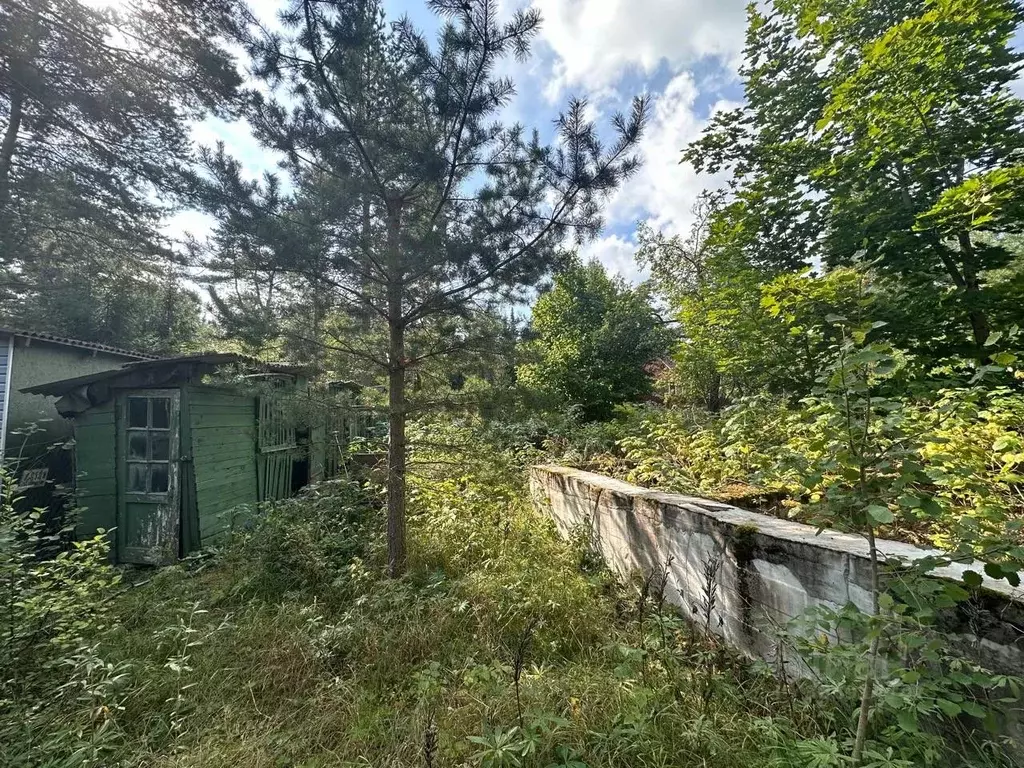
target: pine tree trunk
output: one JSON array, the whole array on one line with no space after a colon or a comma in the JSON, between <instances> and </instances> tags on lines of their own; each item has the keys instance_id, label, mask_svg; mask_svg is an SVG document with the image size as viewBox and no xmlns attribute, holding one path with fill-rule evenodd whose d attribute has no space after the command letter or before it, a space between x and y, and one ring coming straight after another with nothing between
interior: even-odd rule
<instances>
[{"instance_id":1,"label":"pine tree trunk","mask_svg":"<svg viewBox=\"0 0 1024 768\"><path fill-rule=\"evenodd\" d=\"M9 120L4 132L2 143L0 143L0 214L4 211L10 199L10 179L18 135L21 125L24 98L20 90L16 88L12 91L9 112Z\"/></svg>"},{"instance_id":2,"label":"pine tree trunk","mask_svg":"<svg viewBox=\"0 0 1024 768\"><path fill-rule=\"evenodd\" d=\"M405 543L406 487L406 411L405 376L406 372L405 355L404 323L401 310L401 285L388 287L389 321L389 406L388 410L389 430L387 488L387 519L388 569L391 577L399 576L405 571L406 550Z\"/></svg>"}]
</instances>

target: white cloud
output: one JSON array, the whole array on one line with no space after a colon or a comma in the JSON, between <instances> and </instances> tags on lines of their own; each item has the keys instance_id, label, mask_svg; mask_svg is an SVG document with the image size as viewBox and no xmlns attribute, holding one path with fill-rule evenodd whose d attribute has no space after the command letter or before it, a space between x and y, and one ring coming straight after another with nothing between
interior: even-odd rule
<instances>
[{"instance_id":1,"label":"white cloud","mask_svg":"<svg viewBox=\"0 0 1024 768\"><path fill-rule=\"evenodd\" d=\"M718 189L726 181L724 176L699 176L689 164L680 164L682 149L699 136L706 122L693 111L699 90L691 74L685 72L675 76L656 99L652 116L638 150L644 162L638 173L624 184L612 197L606 209L606 220L610 225L621 227L642 220L671 234L687 232L692 222L691 209L702 189ZM597 258L609 269L635 281L643 277L633 259L635 243L618 235L608 235L580 250L583 256ZM712 111L731 108L735 105L723 101L713 107Z\"/></svg>"},{"instance_id":2,"label":"white cloud","mask_svg":"<svg viewBox=\"0 0 1024 768\"><path fill-rule=\"evenodd\" d=\"M650 74L664 61L675 71L706 56L721 56L733 65L738 59L744 38L746 0L573 0L532 0L532 5L540 10L544 18L540 35L558 57L546 93L553 100L567 87L580 86L596 93L607 91L630 69Z\"/></svg>"},{"instance_id":3,"label":"white cloud","mask_svg":"<svg viewBox=\"0 0 1024 768\"><path fill-rule=\"evenodd\" d=\"M201 240L208 236L213 230L216 224L215 218L201 211L193 209L183 209L165 219L161 228L163 233L172 240L180 242L191 237Z\"/></svg>"},{"instance_id":4,"label":"white cloud","mask_svg":"<svg viewBox=\"0 0 1024 768\"><path fill-rule=\"evenodd\" d=\"M717 92L735 75L744 41L747 0L508 0L503 5L519 7L530 4L542 12L539 55L531 60L529 80L546 85L543 92L549 101L556 101L571 87L590 99L590 104L608 107L618 100L624 77L631 74L645 79L664 67L675 76L655 98L651 120L639 147L643 165L639 172L611 197L606 210L606 219L614 232L579 249L582 257L597 259L611 271L635 282L645 277L634 261L636 246L633 236L622 231L642 220L669 233L685 233L692 223L691 209L702 189L722 187L725 177L699 177L690 166L680 164L682 150L699 135L707 121L695 109L700 93ZM699 60L713 55L725 61L725 68L718 67L698 82L688 69ZM722 101L711 110L732 108L733 104Z\"/></svg>"},{"instance_id":5,"label":"white cloud","mask_svg":"<svg viewBox=\"0 0 1024 768\"><path fill-rule=\"evenodd\" d=\"M264 23L278 27L278 14L285 8L285 4L278 0L248 0L248 6Z\"/></svg>"},{"instance_id":6,"label":"white cloud","mask_svg":"<svg viewBox=\"0 0 1024 768\"><path fill-rule=\"evenodd\" d=\"M629 239L623 238L617 235L611 235L599 239L585 245L579 249L580 257L585 261L597 260L610 272L618 275L634 283L639 282L647 276L639 268L634 258L636 244Z\"/></svg>"},{"instance_id":7,"label":"white cloud","mask_svg":"<svg viewBox=\"0 0 1024 768\"><path fill-rule=\"evenodd\" d=\"M699 90L691 74L684 72L675 76L655 100L652 116L639 147L643 162L640 171L620 188L609 203L607 217L611 223L623 223L645 217L655 227L681 232L688 228L691 220L690 211L701 189L720 187L724 178L698 176L689 164L680 164L681 154L688 144L698 138L706 122L693 111ZM712 111L731 108L732 104L721 102L713 107Z\"/></svg>"},{"instance_id":8,"label":"white cloud","mask_svg":"<svg viewBox=\"0 0 1024 768\"><path fill-rule=\"evenodd\" d=\"M249 126L244 120L228 121L218 118L211 117L192 124L192 139L198 145L212 148L218 140L224 142L227 152L242 163L244 175L251 179L259 178L266 171L274 171L281 156L260 144L253 135Z\"/></svg>"}]
</instances>

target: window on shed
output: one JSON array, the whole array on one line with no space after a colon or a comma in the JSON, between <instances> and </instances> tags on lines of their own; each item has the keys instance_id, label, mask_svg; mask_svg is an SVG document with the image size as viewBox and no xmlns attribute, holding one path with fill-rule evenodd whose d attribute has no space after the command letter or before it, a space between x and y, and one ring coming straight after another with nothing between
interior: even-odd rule
<instances>
[{"instance_id":1,"label":"window on shed","mask_svg":"<svg viewBox=\"0 0 1024 768\"><path fill-rule=\"evenodd\" d=\"M165 494L169 489L171 450L171 399L167 397L148 397L130 396L127 401L127 426L126 430L127 444L126 458L127 468L127 492L132 493Z\"/></svg>"},{"instance_id":2,"label":"window on shed","mask_svg":"<svg viewBox=\"0 0 1024 768\"><path fill-rule=\"evenodd\" d=\"M294 419L290 418L284 404L280 399L272 397L264 397L259 399L259 451L264 452L291 449L297 446Z\"/></svg>"}]
</instances>

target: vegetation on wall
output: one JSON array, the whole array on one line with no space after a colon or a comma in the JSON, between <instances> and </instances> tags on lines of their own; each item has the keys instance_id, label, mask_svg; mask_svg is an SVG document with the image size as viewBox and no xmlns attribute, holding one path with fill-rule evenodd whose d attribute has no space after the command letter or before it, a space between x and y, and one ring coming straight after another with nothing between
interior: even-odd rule
<instances>
[{"instance_id":1,"label":"vegetation on wall","mask_svg":"<svg viewBox=\"0 0 1024 768\"><path fill-rule=\"evenodd\" d=\"M567 423L550 443L567 457L655 487L702 493L865 536L870 554L872 610L817 611L802 637L853 630L849 649L825 644L803 649L858 692L857 725L842 754L854 765L870 764L866 745L892 724L910 734L927 712L965 712L955 683L978 684L986 675L943 653L932 628L936 608L962 603L985 576L1018 585L1024 554L1020 348L1019 215L1015 201L1024 104L1009 86L1021 68L1021 55L1009 46L1023 13L1016 2L822 2L814 0L751 8L743 67L745 104L714 116L704 135L684 152L684 160L707 172L730 171L727 189L702 196L694 210L694 228L686 238L642 229L638 256L680 327L674 366L659 384L669 408L623 409L600 433ZM942 552L923 571L945 562L974 560L961 585L939 594L928 579L889 579L875 542L885 534L939 547ZM916 690L914 703L892 696L910 681ZM1016 681L1003 689L1009 708L1017 708Z\"/></svg>"}]
</instances>

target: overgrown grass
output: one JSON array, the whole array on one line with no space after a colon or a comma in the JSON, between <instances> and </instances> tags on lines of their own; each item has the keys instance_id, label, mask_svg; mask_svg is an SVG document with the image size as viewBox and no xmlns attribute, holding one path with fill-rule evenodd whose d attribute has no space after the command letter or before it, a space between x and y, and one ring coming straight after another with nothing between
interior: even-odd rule
<instances>
[{"instance_id":1,"label":"overgrown grass","mask_svg":"<svg viewBox=\"0 0 1024 768\"><path fill-rule=\"evenodd\" d=\"M89 707L72 706L56 673L39 680L30 695L51 698L55 715L29 734L15 722L33 702L3 702L4 759L11 765L238 766L585 766L840 766L853 723L850 692L824 693L780 684L768 671L736 659L663 607L653 575L653 598L615 582L532 510L522 481L526 455L477 443L466 453L420 454L410 496L410 572L400 581L384 578L380 504L373 492L346 484L330 484L268 510L254 529L236 536L216 557L158 571L132 571L123 583L101 587L110 596L103 626L81 628L81 640L117 679L93 690ZM888 752L895 740L873 742L875 766L999 764L997 757L966 756L964 745L932 737Z\"/></svg>"}]
</instances>

